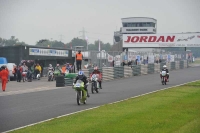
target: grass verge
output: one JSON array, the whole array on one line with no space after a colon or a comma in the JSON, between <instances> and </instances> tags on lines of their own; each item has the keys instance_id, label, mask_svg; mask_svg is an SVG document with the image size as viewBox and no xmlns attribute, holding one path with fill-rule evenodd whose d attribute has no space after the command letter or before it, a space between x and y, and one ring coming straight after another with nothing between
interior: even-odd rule
<instances>
[{"instance_id":1,"label":"grass verge","mask_svg":"<svg viewBox=\"0 0 200 133\"><path fill-rule=\"evenodd\" d=\"M72 133L163 133L167 132L174 133L200 133L200 80L199 82L189 83L189 84L161 91L143 96L142 97L134 98L121 102L114 104L107 104L96 109L91 110L61 118L57 118L47 122L39 124L12 132L17 133L31 133L35 132L48 133L63 133L67 132Z\"/></svg>"}]
</instances>

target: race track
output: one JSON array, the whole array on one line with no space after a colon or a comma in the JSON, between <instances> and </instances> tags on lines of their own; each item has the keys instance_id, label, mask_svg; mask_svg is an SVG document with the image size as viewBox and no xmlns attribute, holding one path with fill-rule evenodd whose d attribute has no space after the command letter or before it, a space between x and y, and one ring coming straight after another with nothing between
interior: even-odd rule
<instances>
[{"instance_id":1,"label":"race track","mask_svg":"<svg viewBox=\"0 0 200 133\"><path fill-rule=\"evenodd\" d=\"M168 87L173 86L200 79L200 66L196 67L172 71L170 73L170 82L166 85L161 85L159 74L152 74L139 76L107 82L103 82L103 88L99 94L91 94L90 85L88 88L90 93L90 97L88 100L86 105L77 106L75 92L71 87L62 88L58 89L33 92L21 94L17 94L4 96L0 96L0 132L9 130L23 126L41 121L62 115L82 110L109 103L117 101L142 94Z\"/></svg>"}]
</instances>

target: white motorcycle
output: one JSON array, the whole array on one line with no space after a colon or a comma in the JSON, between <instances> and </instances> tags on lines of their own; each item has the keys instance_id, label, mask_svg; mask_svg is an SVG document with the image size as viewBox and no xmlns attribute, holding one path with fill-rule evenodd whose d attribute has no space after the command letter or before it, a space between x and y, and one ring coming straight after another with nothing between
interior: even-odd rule
<instances>
[{"instance_id":1,"label":"white motorcycle","mask_svg":"<svg viewBox=\"0 0 200 133\"><path fill-rule=\"evenodd\" d=\"M54 77L54 75L53 71L49 71L48 74L48 81L53 81Z\"/></svg>"},{"instance_id":2,"label":"white motorcycle","mask_svg":"<svg viewBox=\"0 0 200 133\"><path fill-rule=\"evenodd\" d=\"M99 86L98 77L100 76L98 74L94 74L90 77L92 78L90 79L92 83L91 84L91 91L93 94L95 90L97 94L99 91L98 91L100 87Z\"/></svg>"}]
</instances>

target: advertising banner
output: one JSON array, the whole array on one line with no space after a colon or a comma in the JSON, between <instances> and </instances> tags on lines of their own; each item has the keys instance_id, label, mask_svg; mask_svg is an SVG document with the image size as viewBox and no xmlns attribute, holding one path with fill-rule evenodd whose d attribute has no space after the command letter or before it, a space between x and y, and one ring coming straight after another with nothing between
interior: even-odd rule
<instances>
[{"instance_id":1,"label":"advertising banner","mask_svg":"<svg viewBox=\"0 0 200 133\"><path fill-rule=\"evenodd\" d=\"M113 60L113 56L112 56L108 54L108 62L112 62Z\"/></svg>"},{"instance_id":2,"label":"advertising banner","mask_svg":"<svg viewBox=\"0 0 200 133\"><path fill-rule=\"evenodd\" d=\"M49 49L35 48L29 48L29 55L42 56L55 56L68 57L68 55L69 51L67 50L61 50Z\"/></svg>"},{"instance_id":3,"label":"advertising banner","mask_svg":"<svg viewBox=\"0 0 200 133\"><path fill-rule=\"evenodd\" d=\"M123 34L123 47L129 47L127 48L134 47L170 47L200 47L200 33L189 33L185 34L183 33L181 34Z\"/></svg>"},{"instance_id":4,"label":"advertising banner","mask_svg":"<svg viewBox=\"0 0 200 133\"><path fill-rule=\"evenodd\" d=\"M171 59L170 62L174 62L175 60L175 56L173 55L171 55Z\"/></svg>"},{"instance_id":5,"label":"advertising banner","mask_svg":"<svg viewBox=\"0 0 200 133\"><path fill-rule=\"evenodd\" d=\"M152 63L153 65L154 61L154 56L153 55L149 55L148 58L148 63Z\"/></svg>"}]
</instances>

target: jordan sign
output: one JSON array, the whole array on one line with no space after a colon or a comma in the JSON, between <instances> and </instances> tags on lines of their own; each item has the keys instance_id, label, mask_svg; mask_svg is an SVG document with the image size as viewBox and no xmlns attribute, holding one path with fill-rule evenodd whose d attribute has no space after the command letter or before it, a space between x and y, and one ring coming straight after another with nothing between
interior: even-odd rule
<instances>
[{"instance_id":1,"label":"jordan sign","mask_svg":"<svg viewBox=\"0 0 200 133\"><path fill-rule=\"evenodd\" d=\"M123 37L123 47L129 48L132 47L200 47L200 33L191 33L186 34L124 34Z\"/></svg>"}]
</instances>

